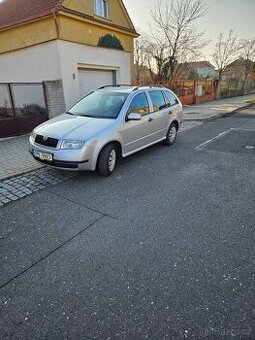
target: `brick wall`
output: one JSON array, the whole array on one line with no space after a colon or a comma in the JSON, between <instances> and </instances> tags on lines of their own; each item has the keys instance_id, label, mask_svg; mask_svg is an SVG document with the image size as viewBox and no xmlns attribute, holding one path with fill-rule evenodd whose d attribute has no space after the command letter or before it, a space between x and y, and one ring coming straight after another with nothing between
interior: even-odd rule
<instances>
[{"instance_id":1,"label":"brick wall","mask_svg":"<svg viewBox=\"0 0 255 340\"><path fill-rule=\"evenodd\" d=\"M45 91L46 102L48 110L49 115L49 119L50 118L57 116L57 115L66 111L64 96L62 82L62 80L56 80L54 81L44 81L43 83Z\"/></svg>"}]
</instances>

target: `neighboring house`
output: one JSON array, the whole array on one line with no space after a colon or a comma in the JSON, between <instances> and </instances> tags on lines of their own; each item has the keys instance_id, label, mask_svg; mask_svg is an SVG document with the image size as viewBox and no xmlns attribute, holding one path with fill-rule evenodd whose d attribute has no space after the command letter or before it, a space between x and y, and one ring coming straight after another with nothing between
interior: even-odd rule
<instances>
[{"instance_id":1,"label":"neighboring house","mask_svg":"<svg viewBox=\"0 0 255 340\"><path fill-rule=\"evenodd\" d=\"M133 58L133 41L138 35L121 0L1 0L0 5L0 83L16 83L45 82L47 91L53 102L47 102L50 116L60 113L63 109L67 109L81 97L90 91L105 84L130 83L134 75ZM106 35L115 36L123 50L98 46L99 39ZM54 105L54 97L58 98Z\"/></svg>"},{"instance_id":2,"label":"neighboring house","mask_svg":"<svg viewBox=\"0 0 255 340\"><path fill-rule=\"evenodd\" d=\"M215 78L216 74L215 68L212 64L207 61L199 61L195 62L188 62L177 65L177 68L175 76L175 80L182 80L180 81L190 80L211 79L211 80Z\"/></svg>"},{"instance_id":3,"label":"neighboring house","mask_svg":"<svg viewBox=\"0 0 255 340\"><path fill-rule=\"evenodd\" d=\"M248 59L245 59L241 57L237 59L233 62L227 66L223 74L223 79L226 80L242 80L240 81L249 80L255 80L253 71L254 69L255 63Z\"/></svg>"}]
</instances>

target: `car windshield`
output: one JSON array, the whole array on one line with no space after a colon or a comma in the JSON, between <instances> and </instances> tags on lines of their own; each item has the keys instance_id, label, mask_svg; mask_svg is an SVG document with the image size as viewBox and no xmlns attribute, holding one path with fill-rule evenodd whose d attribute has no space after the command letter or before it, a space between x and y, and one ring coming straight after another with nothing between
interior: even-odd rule
<instances>
[{"instance_id":1,"label":"car windshield","mask_svg":"<svg viewBox=\"0 0 255 340\"><path fill-rule=\"evenodd\" d=\"M116 119L128 95L127 93L111 92L103 92L97 91L99 92L94 92L88 95L81 100L74 106L68 111L69 114L88 117L107 119Z\"/></svg>"}]
</instances>

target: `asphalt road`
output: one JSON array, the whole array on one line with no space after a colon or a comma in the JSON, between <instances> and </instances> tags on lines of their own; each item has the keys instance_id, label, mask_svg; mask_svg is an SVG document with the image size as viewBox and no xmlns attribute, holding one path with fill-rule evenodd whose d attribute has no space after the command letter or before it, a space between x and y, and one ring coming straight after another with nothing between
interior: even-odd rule
<instances>
[{"instance_id":1,"label":"asphalt road","mask_svg":"<svg viewBox=\"0 0 255 340\"><path fill-rule=\"evenodd\" d=\"M68 181L33 194L0 209L1 232L0 247L0 339L236 339L255 339L255 257L254 253L255 227L255 109L251 108L229 117L217 119L182 133L173 148L158 145L123 160L111 178L101 178L92 173L81 174Z\"/></svg>"}]
</instances>

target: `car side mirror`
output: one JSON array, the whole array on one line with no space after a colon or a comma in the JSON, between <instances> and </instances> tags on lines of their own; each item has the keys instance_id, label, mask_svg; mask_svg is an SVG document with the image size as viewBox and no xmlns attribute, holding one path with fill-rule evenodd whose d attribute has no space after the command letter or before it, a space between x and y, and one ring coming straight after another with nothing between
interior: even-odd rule
<instances>
[{"instance_id":1,"label":"car side mirror","mask_svg":"<svg viewBox=\"0 0 255 340\"><path fill-rule=\"evenodd\" d=\"M133 120L137 121L142 119L142 118L141 114L137 113L130 113L127 118L129 119L127 120Z\"/></svg>"}]
</instances>

